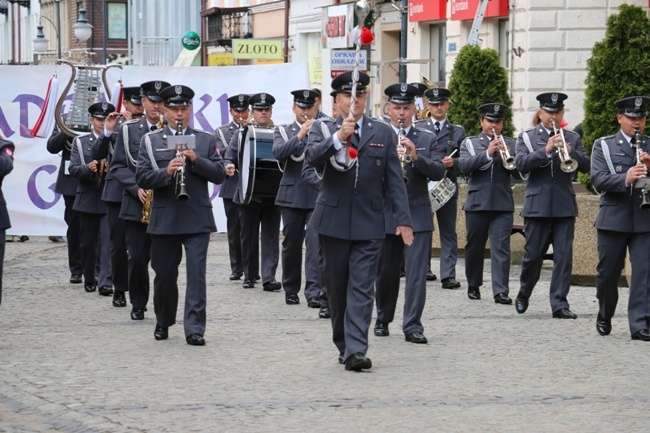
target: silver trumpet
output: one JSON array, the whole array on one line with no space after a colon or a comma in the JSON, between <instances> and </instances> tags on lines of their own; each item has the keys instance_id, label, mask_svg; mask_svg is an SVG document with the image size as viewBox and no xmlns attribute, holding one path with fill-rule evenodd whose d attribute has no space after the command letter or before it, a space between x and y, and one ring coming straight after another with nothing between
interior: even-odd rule
<instances>
[{"instance_id":1,"label":"silver trumpet","mask_svg":"<svg viewBox=\"0 0 650 433\"><path fill-rule=\"evenodd\" d=\"M646 209L650 208L650 190L648 180L647 182L647 176L642 183L643 185L641 189L642 201L640 208L642 209ZM639 130L635 128L634 132L635 136L636 157L636 161L637 165L644 165L641 158L641 151L642 153L641 144L643 143L643 139L641 134Z\"/></svg>"},{"instance_id":2,"label":"silver trumpet","mask_svg":"<svg viewBox=\"0 0 650 433\"><path fill-rule=\"evenodd\" d=\"M557 148L558 155L560 159L561 163L561 169L563 172L570 173L574 172L578 168L578 164L576 160L570 157L562 128L557 129L554 121L552 119L552 125L555 136L559 133L561 140L561 144Z\"/></svg>"},{"instance_id":3,"label":"silver trumpet","mask_svg":"<svg viewBox=\"0 0 650 433\"><path fill-rule=\"evenodd\" d=\"M186 157L182 152L183 149L177 147L176 152L176 157L182 157L183 163L177 170L175 174L176 178L176 198L181 201L185 201L189 200L190 196L186 191L185 174ZM181 135L182 131L182 123L179 119L176 124L177 135Z\"/></svg>"},{"instance_id":4,"label":"silver trumpet","mask_svg":"<svg viewBox=\"0 0 650 433\"><path fill-rule=\"evenodd\" d=\"M406 153L406 147L402 143L402 139L406 138L406 133L404 123L402 120L399 120L399 128L397 138L397 142L396 149L400 149L404 152L400 154L398 153L399 157L402 167L402 171L405 182L409 183L406 174L406 165L412 162L411 156Z\"/></svg>"},{"instance_id":5,"label":"silver trumpet","mask_svg":"<svg viewBox=\"0 0 650 433\"><path fill-rule=\"evenodd\" d=\"M514 170L516 167L515 158L509 152L509 150L502 136L497 134L494 128L492 128L493 135L495 139L501 141L501 145L498 148L499 153L502 160L503 165L506 170Z\"/></svg>"}]
</instances>

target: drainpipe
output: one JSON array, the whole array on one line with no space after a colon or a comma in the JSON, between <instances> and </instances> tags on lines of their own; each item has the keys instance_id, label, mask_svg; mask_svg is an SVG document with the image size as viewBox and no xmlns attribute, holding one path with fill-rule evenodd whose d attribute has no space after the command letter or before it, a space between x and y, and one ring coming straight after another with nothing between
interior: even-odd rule
<instances>
[{"instance_id":1,"label":"drainpipe","mask_svg":"<svg viewBox=\"0 0 650 433\"><path fill-rule=\"evenodd\" d=\"M289 34L289 27L290 5L290 0L285 0L285 13L284 22L285 20L284 27L284 63L288 63L289 47L288 48Z\"/></svg>"}]
</instances>

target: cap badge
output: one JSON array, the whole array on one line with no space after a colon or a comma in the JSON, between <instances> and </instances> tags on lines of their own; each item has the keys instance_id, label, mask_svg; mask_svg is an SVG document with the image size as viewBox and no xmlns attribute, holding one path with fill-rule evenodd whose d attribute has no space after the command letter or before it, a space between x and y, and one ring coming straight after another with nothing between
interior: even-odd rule
<instances>
[{"instance_id":1,"label":"cap badge","mask_svg":"<svg viewBox=\"0 0 650 433\"><path fill-rule=\"evenodd\" d=\"M267 95L265 93L261 93L260 96L261 102L265 102L266 98Z\"/></svg>"},{"instance_id":2,"label":"cap badge","mask_svg":"<svg viewBox=\"0 0 650 433\"><path fill-rule=\"evenodd\" d=\"M103 111L107 111L108 109L108 105L105 101L103 104L102 102L102 109Z\"/></svg>"},{"instance_id":3,"label":"cap badge","mask_svg":"<svg viewBox=\"0 0 650 433\"><path fill-rule=\"evenodd\" d=\"M641 97L637 97L635 100L635 107L636 109L640 109L641 105L642 105L643 101Z\"/></svg>"},{"instance_id":4,"label":"cap badge","mask_svg":"<svg viewBox=\"0 0 650 433\"><path fill-rule=\"evenodd\" d=\"M497 113L500 111L500 106L499 104L495 104L494 107L494 112Z\"/></svg>"},{"instance_id":5,"label":"cap badge","mask_svg":"<svg viewBox=\"0 0 650 433\"><path fill-rule=\"evenodd\" d=\"M162 82L158 81L156 81L154 85L156 92L160 92L161 88L162 88Z\"/></svg>"},{"instance_id":6,"label":"cap badge","mask_svg":"<svg viewBox=\"0 0 650 433\"><path fill-rule=\"evenodd\" d=\"M403 93L406 93L408 89L408 84L404 83L401 83L400 87L400 91Z\"/></svg>"},{"instance_id":7,"label":"cap badge","mask_svg":"<svg viewBox=\"0 0 650 433\"><path fill-rule=\"evenodd\" d=\"M551 96L551 100L553 104L557 104L558 100L558 94L554 93Z\"/></svg>"},{"instance_id":8,"label":"cap badge","mask_svg":"<svg viewBox=\"0 0 650 433\"><path fill-rule=\"evenodd\" d=\"M238 95L238 100L241 104L242 103L244 102L245 96L243 94L239 94L241 95Z\"/></svg>"},{"instance_id":9,"label":"cap badge","mask_svg":"<svg viewBox=\"0 0 650 433\"><path fill-rule=\"evenodd\" d=\"M176 95L181 95L183 91L183 89L181 85L177 85L176 87L175 85L175 91Z\"/></svg>"},{"instance_id":10,"label":"cap badge","mask_svg":"<svg viewBox=\"0 0 650 433\"><path fill-rule=\"evenodd\" d=\"M438 97L439 93L438 89L436 88L434 88L432 92L433 94L433 96Z\"/></svg>"},{"instance_id":11,"label":"cap badge","mask_svg":"<svg viewBox=\"0 0 650 433\"><path fill-rule=\"evenodd\" d=\"M303 97L306 99L308 99L310 95L310 91L308 90L304 90L303 93Z\"/></svg>"}]
</instances>

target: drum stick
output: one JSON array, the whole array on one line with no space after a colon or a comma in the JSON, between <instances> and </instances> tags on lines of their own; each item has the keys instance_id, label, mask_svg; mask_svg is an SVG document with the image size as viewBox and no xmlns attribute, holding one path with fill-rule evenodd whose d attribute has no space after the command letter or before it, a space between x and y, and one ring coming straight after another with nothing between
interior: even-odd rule
<instances>
[{"instance_id":1,"label":"drum stick","mask_svg":"<svg viewBox=\"0 0 650 433\"><path fill-rule=\"evenodd\" d=\"M454 156L452 155L455 155L457 153L458 149L456 149L449 155L447 156L452 157Z\"/></svg>"}]
</instances>

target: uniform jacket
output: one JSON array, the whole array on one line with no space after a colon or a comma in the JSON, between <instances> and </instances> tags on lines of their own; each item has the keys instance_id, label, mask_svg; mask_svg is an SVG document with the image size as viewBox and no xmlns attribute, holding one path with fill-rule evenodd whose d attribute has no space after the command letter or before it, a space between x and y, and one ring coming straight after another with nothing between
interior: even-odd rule
<instances>
[{"instance_id":1,"label":"uniform jacket","mask_svg":"<svg viewBox=\"0 0 650 433\"><path fill-rule=\"evenodd\" d=\"M79 183L79 179L69 174L69 168L73 138L60 131L55 127L51 135L48 139L47 146L47 150L52 154L56 154L61 153L61 160L54 191L60 194L70 196L75 196Z\"/></svg>"},{"instance_id":2,"label":"uniform jacket","mask_svg":"<svg viewBox=\"0 0 650 433\"><path fill-rule=\"evenodd\" d=\"M13 169L13 164L15 147L12 141L0 138L0 229L7 229L11 227L10 219L7 208L5 199L2 190L2 181Z\"/></svg>"},{"instance_id":3,"label":"uniform jacket","mask_svg":"<svg viewBox=\"0 0 650 433\"><path fill-rule=\"evenodd\" d=\"M74 139L71 156L70 171L71 175L79 178L79 184L73 206L74 210L88 213L99 214L106 214L106 206L100 197L105 183L100 179L98 172L93 172L88 168L88 164L93 161L92 152L93 144L99 139L104 139L102 134L97 139L92 131L91 133Z\"/></svg>"},{"instance_id":4,"label":"uniform jacket","mask_svg":"<svg viewBox=\"0 0 650 433\"><path fill-rule=\"evenodd\" d=\"M141 188L154 190L148 233L157 235L170 234L191 234L215 232L216 228L208 187L208 182L219 184L225 179L225 169L213 135L202 131L187 128L184 135L195 134L197 159L193 164L187 158L185 166L185 177L186 191L190 197L187 201L177 200L176 176L168 176L167 167L170 161L176 157L176 151L167 148L167 137L174 134L167 125L164 128L145 135L139 152L136 173L136 181Z\"/></svg>"},{"instance_id":5,"label":"uniform jacket","mask_svg":"<svg viewBox=\"0 0 650 433\"><path fill-rule=\"evenodd\" d=\"M358 162L348 171L339 171L331 165L330 158L336 154L332 136L340 129L343 120L340 116L336 119L328 120L318 120L311 128L306 154L306 163L323 173L323 179L309 227L323 235L346 240L368 240L383 239L385 234L384 202L388 198L395 213L395 225L411 226L407 195L400 164L393 141L393 133L388 125L380 121L369 119L364 116L360 142L356 143L356 138L352 138L352 144L356 146L358 151ZM325 125L326 134L321 125Z\"/></svg>"},{"instance_id":6,"label":"uniform jacket","mask_svg":"<svg viewBox=\"0 0 650 433\"><path fill-rule=\"evenodd\" d=\"M519 177L518 171L514 170L510 171L504 168L499 151L493 152L492 161L488 160L487 151L491 138L482 132L479 136L468 137L461 146L459 164L462 174L469 177L467 198L463 208L466 211L493 211L514 212L514 203L511 185L511 176ZM511 155L515 153L515 142L512 138L503 137ZM470 154L468 142L471 142L475 155Z\"/></svg>"},{"instance_id":7,"label":"uniform jacket","mask_svg":"<svg viewBox=\"0 0 650 433\"><path fill-rule=\"evenodd\" d=\"M636 164L636 150L630 146L620 130L616 135L612 135L600 138L595 141L592 149L591 162L591 182L595 189L601 193L599 210L595 225L597 229L621 232L634 233L650 232L650 209L640 209L642 201L641 189L625 185L626 172ZM603 145L608 148L614 173L611 172L603 152ZM644 142L640 148L646 152L650 152L650 139L644 135Z\"/></svg>"},{"instance_id":8,"label":"uniform jacket","mask_svg":"<svg viewBox=\"0 0 650 433\"><path fill-rule=\"evenodd\" d=\"M302 126L295 122L291 124L276 127L274 133L273 154L283 167L283 173L275 203L279 206L304 209L313 209L319 189L315 186L321 183L313 168L307 171L306 176L313 176L310 182L304 181L302 175L304 154L308 139L308 135L299 141L297 135ZM284 131L285 137L280 131Z\"/></svg>"},{"instance_id":9,"label":"uniform jacket","mask_svg":"<svg viewBox=\"0 0 650 433\"><path fill-rule=\"evenodd\" d=\"M411 126L406 136L414 143L418 157L417 161L405 164L403 172L408 180L405 184L406 188L413 232L434 231L430 198L428 192L428 180L440 180L444 176L446 169L442 164L438 147L434 134L427 130ZM395 228L394 213L388 199L385 207L386 233L395 235ZM397 145L397 135L392 127L394 145Z\"/></svg>"},{"instance_id":10,"label":"uniform jacket","mask_svg":"<svg viewBox=\"0 0 650 433\"><path fill-rule=\"evenodd\" d=\"M121 203L123 194L123 188L120 183L115 180L110 170L115 144L119 134L120 129L122 122L116 126L115 130L108 138L102 134L93 144L92 157L98 161L105 159L109 171L105 176L105 182L102 194L102 200L115 203Z\"/></svg>"},{"instance_id":11,"label":"uniform jacket","mask_svg":"<svg viewBox=\"0 0 650 433\"><path fill-rule=\"evenodd\" d=\"M560 167L560 160L555 150L549 160L545 148L549 135L543 126L539 125L519 134L516 144L516 165L518 170L525 179L528 175L525 196L524 206L521 213L522 217L542 217L546 218L569 217L577 216L578 210L572 183L573 173L564 173ZM579 135L572 131L564 130L565 141L570 144L573 150L570 156L578 162L578 171L586 173L590 167L590 161L584 150ZM530 152L523 139L523 134L527 134L530 139L533 152Z\"/></svg>"},{"instance_id":12,"label":"uniform jacket","mask_svg":"<svg viewBox=\"0 0 650 433\"><path fill-rule=\"evenodd\" d=\"M452 125L447 118L436 138L441 160L447 155L449 155L455 150L457 150L453 157L456 160L453 168L446 169L447 176L456 183L457 177L460 173L460 169L458 166L458 160L460 153L460 148L462 143L466 137L466 131L462 125L453 124L453 134L452 131ZM435 134L435 119L431 118L416 122L416 127L427 129ZM458 188L454 196L457 197L458 193Z\"/></svg>"},{"instance_id":13,"label":"uniform jacket","mask_svg":"<svg viewBox=\"0 0 650 433\"><path fill-rule=\"evenodd\" d=\"M228 148L230 141L235 133L239 132L239 125L232 121L229 124L223 125L215 130L215 134L220 153L225 158L227 148ZM234 176L227 176L225 180L221 185L219 197L230 199L233 199L238 185L239 177L239 173L235 172Z\"/></svg>"}]
</instances>

